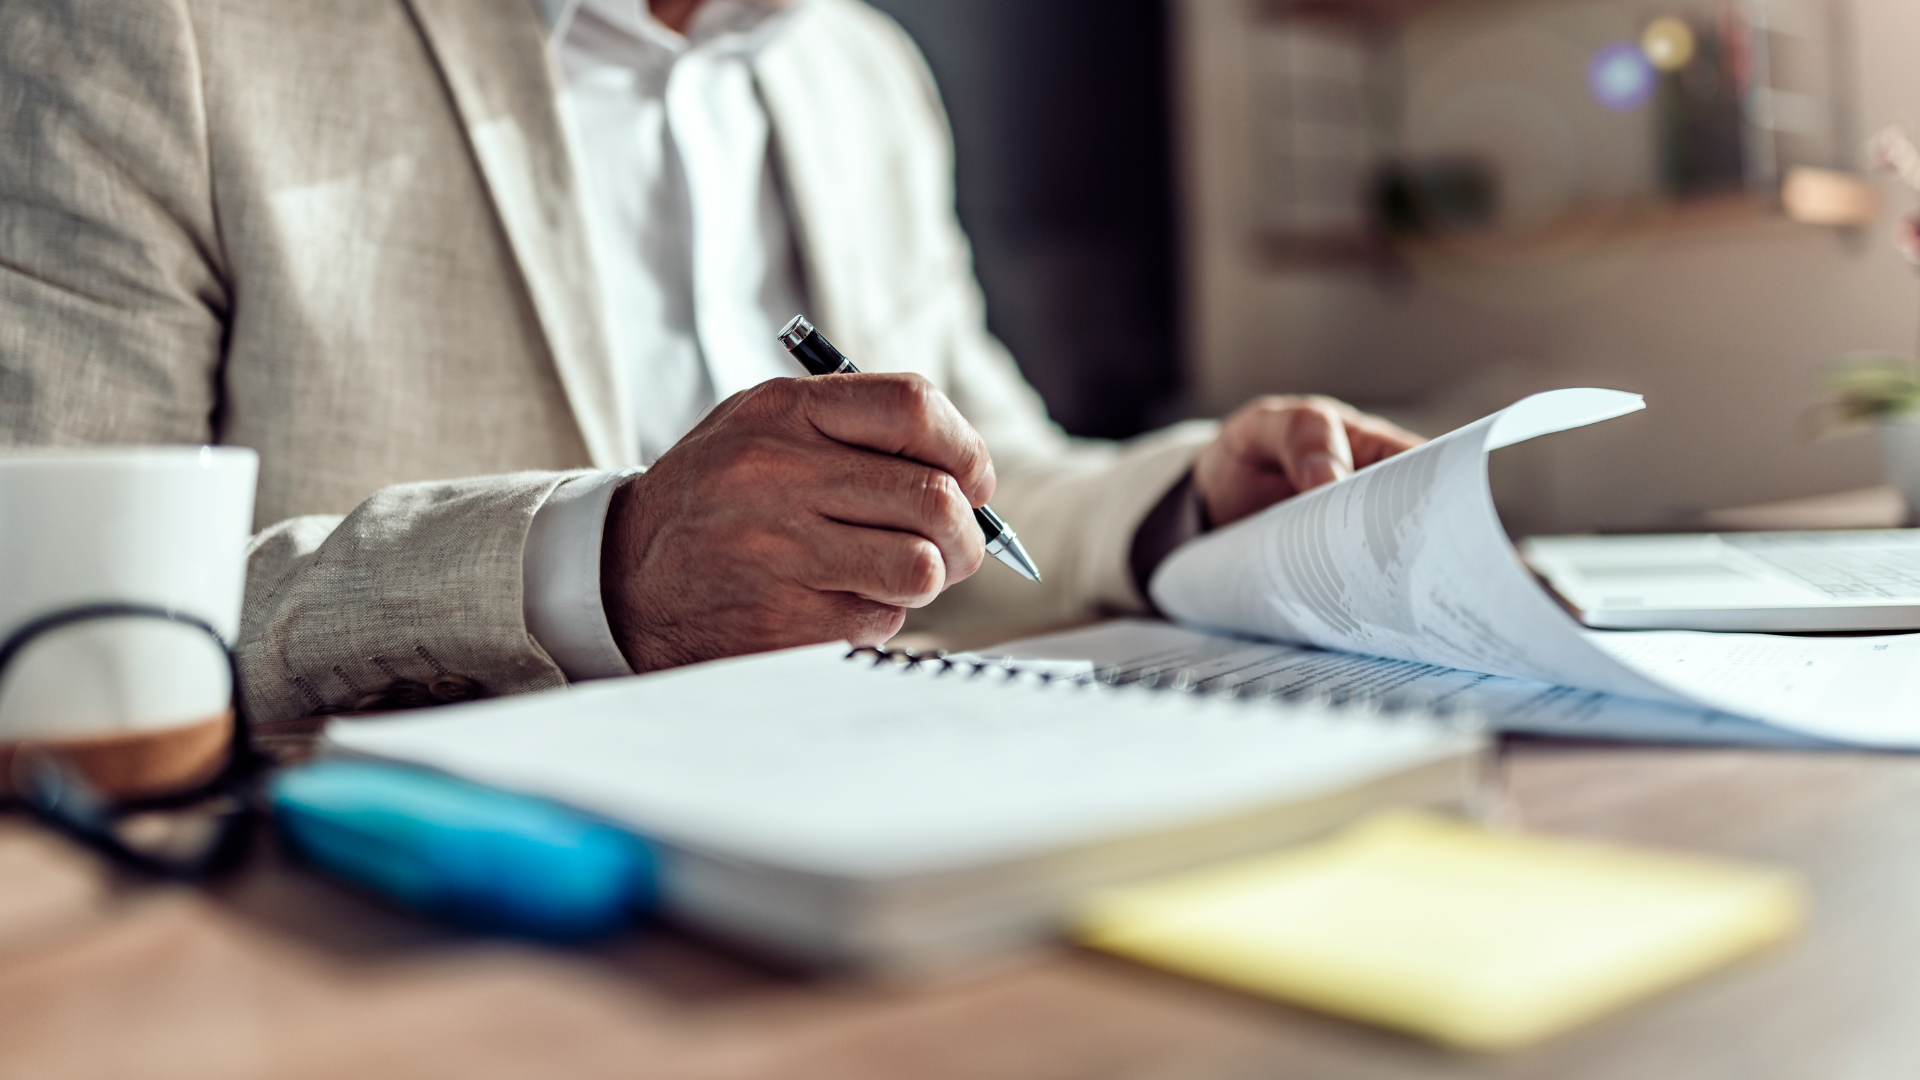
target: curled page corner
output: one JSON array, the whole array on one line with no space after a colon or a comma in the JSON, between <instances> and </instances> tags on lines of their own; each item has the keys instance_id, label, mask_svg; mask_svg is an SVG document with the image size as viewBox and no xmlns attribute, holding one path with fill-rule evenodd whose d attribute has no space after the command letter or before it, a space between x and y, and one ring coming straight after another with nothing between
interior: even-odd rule
<instances>
[{"instance_id":1,"label":"curled page corner","mask_svg":"<svg viewBox=\"0 0 1920 1080\"><path fill-rule=\"evenodd\" d=\"M1731 714L1825 740L1891 748L1920 749L1920 712L1909 705L1920 696L1920 634L1815 639L1765 634L1589 631L1578 624L1537 584L1510 544L1493 507L1485 463L1490 450L1640 410L1639 395L1600 389L1568 389L1539 394L1339 481L1292 499L1181 547L1156 571L1149 590L1163 612L1190 626L1274 641L1540 682Z\"/></svg>"},{"instance_id":2,"label":"curled page corner","mask_svg":"<svg viewBox=\"0 0 1920 1080\"><path fill-rule=\"evenodd\" d=\"M1544 435L1586 426L1645 409L1643 395L1620 391L1592 388L1576 388L1534 394L1492 415L1484 449L1490 451L1514 445Z\"/></svg>"},{"instance_id":3,"label":"curled page corner","mask_svg":"<svg viewBox=\"0 0 1920 1080\"><path fill-rule=\"evenodd\" d=\"M1511 547L1493 506L1485 461L1490 450L1643 409L1640 395L1582 387L1538 394L1432 441L1188 543L1168 558L1153 577L1150 591L1163 612L1190 625L1267 639L1677 703L1692 702L1599 649L1532 578Z\"/></svg>"}]
</instances>

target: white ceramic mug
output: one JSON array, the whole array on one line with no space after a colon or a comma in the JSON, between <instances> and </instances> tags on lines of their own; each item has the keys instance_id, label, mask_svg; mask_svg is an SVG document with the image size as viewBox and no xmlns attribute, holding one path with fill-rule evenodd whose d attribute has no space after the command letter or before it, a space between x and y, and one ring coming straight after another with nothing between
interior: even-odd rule
<instances>
[{"instance_id":1,"label":"white ceramic mug","mask_svg":"<svg viewBox=\"0 0 1920 1080\"><path fill-rule=\"evenodd\" d=\"M144 605L190 616L211 625L230 644L238 631L258 461L253 450L223 447L123 447L0 451L0 640L48 614L82 605L116 603ZM231 702L230 672L224 654L202 629L154 618L118 617L77 623L49 631L26 646L0 676L0 744L92 742L198 726L217 734Z\"/></svg>"}]
</instances>

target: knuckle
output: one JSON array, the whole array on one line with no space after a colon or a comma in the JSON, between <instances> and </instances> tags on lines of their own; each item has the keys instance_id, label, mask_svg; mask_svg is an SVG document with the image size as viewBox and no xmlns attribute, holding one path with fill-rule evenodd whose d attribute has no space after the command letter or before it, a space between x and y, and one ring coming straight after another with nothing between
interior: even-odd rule
<instances>
[{"instance_id":1,"label":"knuckle","mask_svg":"<svg viewBox=\"0 0 1920 1080\"><path fill-rule=\"evenodd\" d=\"M955 568L959 571L954 580L962 580L973 575L984 563L986 556L985 542L978 529L974 528L962 533L968 538L961 554L961 563Z\"/></svg>"},{"instance_id":2,"label":"knuckle","mask_svg":"<svg viewBox=\"0 0 1920 1080\"><path fill-rule=\"evenodd\" d=\"M929 521L950 526L957 522L967 506L959 481L946 472L930 468L917 470L916 483L917 507L923 517Z\"/></svg>"},{"instance_id":3,"label":"knuckle","mask_svg":"<svg viewBox=\"0 0 1920 1080\"><path fill-rule=\"evenodd\" d=\"M799 399L808 389L806 381L802 379L786 377L777 377L765 380L745 392L755 395L758 399L771 404L785 404Z\"/></svg>"},{"instance_id":4,"label":"knuckle","mask_svg":"<svg viewBox=\"0 0 1920 1080\"><path fill-rule=\"evenodd\" d=\"M1304 424L1323 426L1337 421L1341 414L1341 404L1335 399L1321 395L1281 395L1264 397L1253 403L1257 414L1272 419L1289 428Z\"/></svg>"},{"instance_id":5,"label":"knuckle","mask_svg":"<svg viewBox=\"0 0 1920 1080\"><path fill-rule=\"evenodd\" d=\"M1315 432L1322 431L1329 427L1333 419L1333 414L1328 410L1311 401L1304 401L1288 411L1286 417L1289 430L1297 432Z\"/></svg>"},{"instance_id":6,"label":"knuckle","mask_svg":"<svg viewBox=\"0 0 1920 1080\"><path fill-rule=\"evenodd\" d=\"M928 602L939 593L945 578L944 561L937 547L925 540L918 540L905 546L897 561L894 584L899 595L913 598L912 606Z\"/></svg>"},{"instance_id":7,"label":"knuckle","mask_svg":"<svg viewBox=\"0 0 1920 1080\"><path fill-rule=\"evenodd\" d=\"M741 392L742 400L734 413L761 423L789 418L804 410L808 390L804 380L789 378L774 378Z\"/></svg>"},{"instance_id":8,"label":"knuckle","mask_svg":"<svg viewBox=\"0 0 1920 1080\"><path fill-rule=\"evenodd\" d=\"M839 612L833 623L837 636L858 646L877 645L894 636L905 622L905 610L897 606L864 601L860 601Z\"/></svg>"},{"instance_id":9,"label":"knuckle","mask_svg":"<svg viewBox=\"0 0 1920 1080\"><path fill-rule=\"evenodd\" d=\"M743 409L750 410L756 397L757 388L750 388L735 393L717 404L708 416L717 424L731 422Z\"/></svg>"},{"instance_id":10,"label":"knuckle","mask_svg":"<svg viewBox=\"0 0 1920 1080\"><path fill-rule=\"evenodd\" d=\"M904 373L893 378L892 385L898 398L896 407L906 416L922 427L929 424L937 417L939 392L926 377L913 373Z\"/></svg>"},{"instance_id":11,"label":"knuckle","mask_svg":"<svg viewBox=\"0 0 1920 1080\"><path fill-rule=\"evenodd\" d=\"M1306 401L1306 410L1321 427L1330 428L1337 426L1342 422L1343 408L1340 402L1335 399L1319 395L1314 395Z\"/></svg>"},{"instance_id":12,"label":"knuckle","mask_svg":"<svg viewBox=\"0 0 1920 1080\"><path fill-rule=\"evenodd\" d=\"M754 415L766 412L781 396L778 389L767 382L738 392L730 400L735 404L734 413L740 415Z\"/></svg>"},{"instance_id":13,"label":"knuckle","mask_svg":"<svg viewBox=\"0 0 1920 1080\"><path fill-rule=\"evenodd\" d=\"M975 494L980 502L986 501L992 494L996 482L996 478L991 456L977 433L969 429L959 448L959 455L956 468L963 499L967 493Z\"/></svg>"}]
</instances>

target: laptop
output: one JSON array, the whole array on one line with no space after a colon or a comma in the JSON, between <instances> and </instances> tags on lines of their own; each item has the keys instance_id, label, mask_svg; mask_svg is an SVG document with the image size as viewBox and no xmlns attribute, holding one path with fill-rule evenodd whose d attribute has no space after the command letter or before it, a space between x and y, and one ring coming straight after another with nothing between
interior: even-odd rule
<instances>
[{"instance_id":1,"label":"laptop","mask_svg":"<svg viewBox=\"0 0 1920 1080\"><path fill-rule=\"evenodd\" d=\"M1537 537L1522 541L1520 555L1585 624L1594 628L1788 632L1920 630L1920 529Z\"/></svg>"}]
</instances>

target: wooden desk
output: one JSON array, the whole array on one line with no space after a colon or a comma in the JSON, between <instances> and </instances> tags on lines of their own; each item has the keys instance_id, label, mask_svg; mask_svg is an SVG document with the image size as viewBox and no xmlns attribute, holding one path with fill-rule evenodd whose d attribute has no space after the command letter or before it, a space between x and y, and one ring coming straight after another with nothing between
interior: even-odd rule
<instances>
[{"instance_id":1,"label":"wooden desk","mask_svg":"<svg viewBox=\"0 0 1920 1080\"><path fill-rule=\"evenodd\" d=\"M1491 1059L1468 1056L1064 948L948 984L897 988L827 984L773 973L667 930L642 931L590 949L567 950L459 937L383 909L294 867L269 843L238 878L206 891L118 879L83 852L17 818L0 817L0 1076L10 1080L79 1077L257 1080L270 1077L650 1077L671 1080L1234 1080L1283 1076L1308 1080L1492 1080L1749 1080L1920 1076L1920 756L1640 748L1516 741L1506 745L1501 781L1511 816L1528 827L1781 863L1802 870L1813 886L1809 928L1788 946L1533 1050Z\"/></svg>"},{"instance_id":2,"label":"wooden desk","mask_svg":"<svg viewBox=\"0 0 1920 1080\"><path fill-rule=\"evenodd\" d=\"M88 856L16 819L0 820L0 1075L13 1080L84 1077L250 1080L267 1077L594 1077L991 1080L1237 1080L1241 1078L1625 1078L1871 1078L1920 1076L1920 757L1573 746L1521 741L1508 746L1504 780L1515 816L1531 827L1772 861L1800 868L1813 883L1812 923L1791 945L1529 1052L1482 1060L1064 948L946 985L897 988L828 985L774 974L668 931L641 932L588 950L564 950L460 938L379 908L289 865L270 849L237 879L211 892L115 880Z\"/></svg>"}]
</instances>

